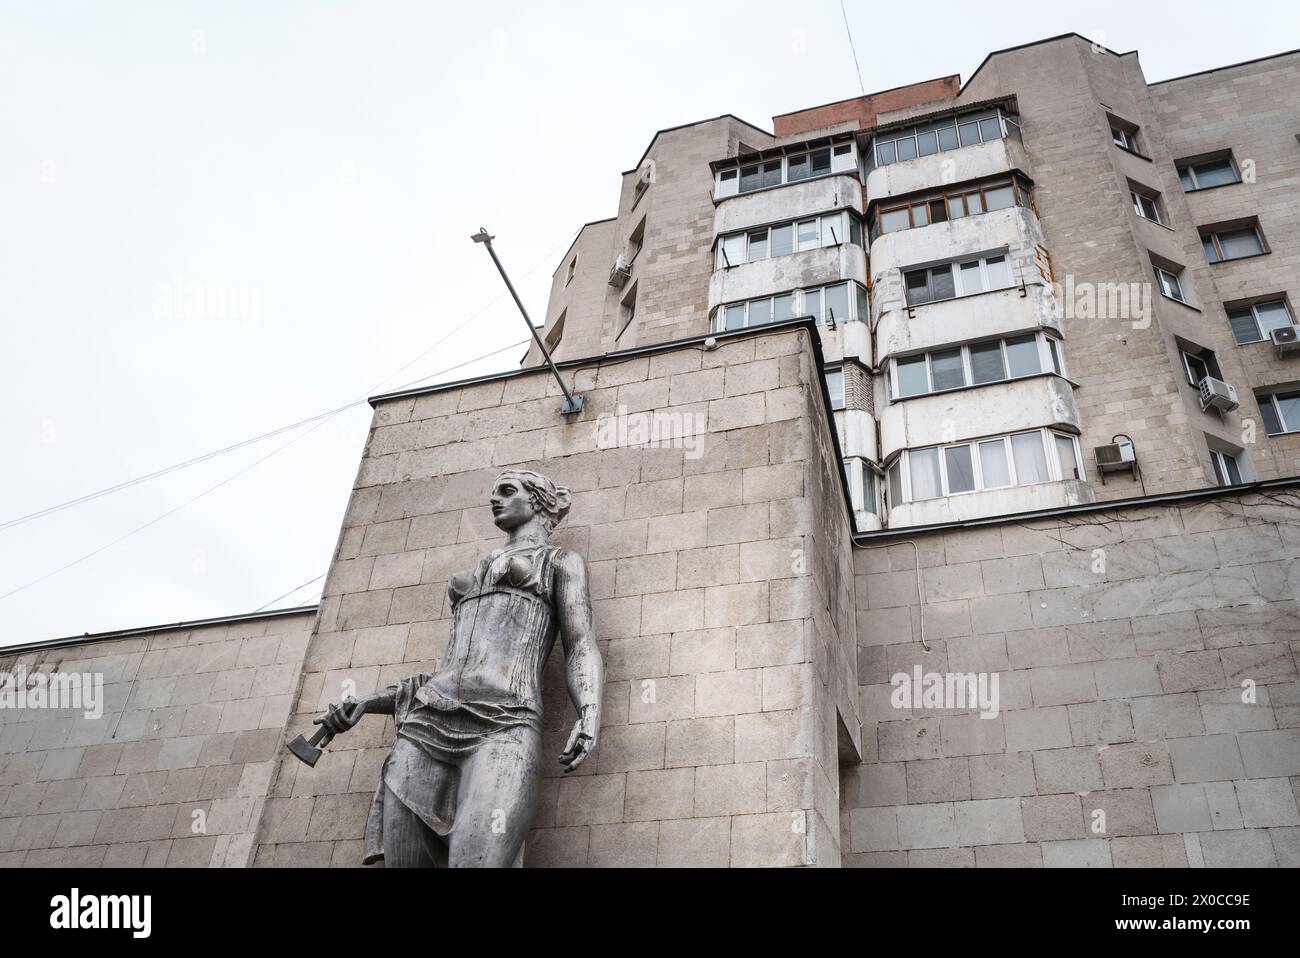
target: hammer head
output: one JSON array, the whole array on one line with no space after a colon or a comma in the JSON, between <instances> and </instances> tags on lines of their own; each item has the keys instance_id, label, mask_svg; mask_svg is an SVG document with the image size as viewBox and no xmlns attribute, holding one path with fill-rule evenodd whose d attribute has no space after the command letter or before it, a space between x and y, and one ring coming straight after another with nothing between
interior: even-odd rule
<instances>
[{"instance_id":1,"label":"hammer head","mask_svg":"<svg viewBox=\"0 0 1300 958\"><path fill-rule=\"evenodd\" d=\"M287 749L301 761L311 767L315 766L322 754L322 750L310 744L301 734L294 739L287 743Z\"/></svg>"}]
</instances>

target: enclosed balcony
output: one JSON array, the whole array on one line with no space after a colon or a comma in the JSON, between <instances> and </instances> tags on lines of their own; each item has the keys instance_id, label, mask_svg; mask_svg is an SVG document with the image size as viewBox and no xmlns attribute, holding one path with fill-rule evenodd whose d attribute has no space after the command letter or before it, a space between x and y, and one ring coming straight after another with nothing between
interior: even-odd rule
<instances>
[{"instance_id":1,"label":"enclosed balcony","mask_svg":"<svg viewBox=\"0 0 1300 958\"><path fill-rule=\"evenodd\" d=\"M861 211L863 207L863 187L856 170L803 180L753 192L716 200L714 235L721 235L763 224L792 220L833 210L847 208Z\"/></svg>"},{"instance_id":2,"label":"enclosed balcony","mask_svg":"<svg viewBox=\"0 0 1300 958\"><path fill-rule=\"evenodd\" d=\"M906 304L906 293L897 282L891 290L876 289L876 295L891 297L878 317L875 335L875 355L883 362L895 356L947 345L1047 329L1060 331L1060 312L1057 302L1034 263L1012 263L1009 276L1014 285L911 307Z\"/></svg>"},{"instance_id":3,"label":"enclosed balcony","mask_svg":"<svg viewBox=\"0 0 1300 958\"><path fill-rule=\"evenodd\" d=\"M1071 382L1051 372L1026 377L940 391L892 402L880 414L881 455L887 460L900 450L971 439L980 436L1043 427L1061 428L1076 434L1082 429Z\"/></svg>"},{"instance_id":4,"label":"enclosed balcony","mask_svg":"<svg viewBox=\"0 0 1300 958\"><path fill-rule=\"evenodd\" d=\"M948 184L956 184L1017 170L1031 176L1028 158L1020 137L1018 118L1004 110L989 109L881 131L875 136L868 155L874 164L866 177L866 200L871 203Z\"/></svg>"}]
</instances>

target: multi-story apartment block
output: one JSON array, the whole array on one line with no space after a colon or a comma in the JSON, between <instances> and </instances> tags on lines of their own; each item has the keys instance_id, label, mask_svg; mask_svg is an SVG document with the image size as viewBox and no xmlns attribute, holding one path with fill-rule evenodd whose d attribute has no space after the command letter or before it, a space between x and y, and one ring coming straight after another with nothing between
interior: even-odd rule
<instances>
[{"instance_id":1,"label":"multi-story apartment block","mask_svg":"<svg viewBox=\"0 0 1300 958\"><path fill-rule=\"evenodd\" d=\"M1299 164L1300 101L1294 95L1300 56L1292 53L1148 85L1134 53L1119 55L1072 34L990 55L964 86L953 76L774 117L771 134L730 115L658 132L635 168L624 173L617 217L585 226L555 274L544 328L559 357L569 359L696 335L813 317L818 323L844 465L859 531L929 525L1300 474L1300 356L1293 303L1300 224L1292 201Z\"/></svg>"},{"instance_id":2,"label":"multi-story apartment block","mask_svg":"<svg viewBox=\"0 0 1300 958\"><path fill-rule=\"evenodd\" d=\"M373 397L374 415L319 606L50 641L0 651L0 672L86 671L105 679L103 723L54 710L0 708L0 865L359 865L375 786L394 739L394 724L370 716L308 768L283 748L331 703L437 667L452 623L448 583L501 543L484 503L502 469L532 468L571 488L574 502L555 539L587 562L596 637L606 664L599 744L573 776L547 757L523 861L536 866L1300 866L1300 389L1294 298L1300 294L1300 52L1149 85L1136 61L1070 35L991 54L964 85L952 76L774 117L771 133L729 115L658 132L622 182L616 216L582 228L555 273L542 336L582 409L563 413L560 387L534 348L521 369ZM559 755L573 722L559 654L547 666L542 754ZM692 424L691 444L601 434L622 413Z\"/></svg>"}]
</instances>

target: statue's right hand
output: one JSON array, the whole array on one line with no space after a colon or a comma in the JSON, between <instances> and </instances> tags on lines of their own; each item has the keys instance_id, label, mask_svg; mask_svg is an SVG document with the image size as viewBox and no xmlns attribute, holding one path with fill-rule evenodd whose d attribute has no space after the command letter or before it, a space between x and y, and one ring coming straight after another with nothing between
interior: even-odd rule
<instances>
[{"instance_id":1,"label":"statue's right hand","mask_svg":"<svg viewBox=\"0 0 1300 958\"><path fill-rule=\"evenodd\" d=\"M338 705L330 705L329 710L325 715L313 720L313 724L322 725L329 732L334 735L338 735L348 731L354 727L366 712L364 703L350 697Z\"/></svg>"}]
</instances>

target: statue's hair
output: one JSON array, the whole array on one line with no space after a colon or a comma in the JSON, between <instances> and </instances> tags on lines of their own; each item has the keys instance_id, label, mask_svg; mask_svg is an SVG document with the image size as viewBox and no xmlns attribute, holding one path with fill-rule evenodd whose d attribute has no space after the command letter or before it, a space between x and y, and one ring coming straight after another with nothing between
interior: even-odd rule
<instances>
[{"instance_id":1,"label":"statue's hair","mask_svg":"<svg viewBox=\"0 0 1300 958\"><path fill-rule=\"evenodd\" d=\"M544 524L549 532L566 517L571 505L571 494L568 488L556 485L548 478L538 473L526 470L507 470L496 477L496 484L507 478L514 479L529 493L530 497L542 513Z\"/></svg>"}]
</instances>

